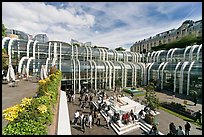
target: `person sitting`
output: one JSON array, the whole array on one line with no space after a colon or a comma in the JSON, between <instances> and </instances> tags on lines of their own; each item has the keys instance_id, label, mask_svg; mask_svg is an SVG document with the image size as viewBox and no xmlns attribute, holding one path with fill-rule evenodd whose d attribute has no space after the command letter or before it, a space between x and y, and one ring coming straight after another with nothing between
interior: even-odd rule
<instances>
[{"instance_id":1,"label":"person sitting","mask_svg":"<svg viewBox=\"0 0 204 137\"><path fill-rule=\"evenodd\" d=\"M145 111L141 110L140 111L138 114L139 118L144 119L145 117L144 116L144 112Z\"/></svg>"}]
</instances>

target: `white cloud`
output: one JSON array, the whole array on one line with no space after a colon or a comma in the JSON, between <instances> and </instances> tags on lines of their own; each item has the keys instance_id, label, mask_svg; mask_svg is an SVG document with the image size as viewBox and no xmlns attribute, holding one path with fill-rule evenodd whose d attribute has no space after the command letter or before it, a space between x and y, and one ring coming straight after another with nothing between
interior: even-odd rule
<instances>
[{"instance_id":1,"label":"white cloud","mask_svg":"<svg viewBox=\"0 0 204 137\"><path fill-rule=\"evenodd\" d=\"M116 47L126 45L142 39L147 38L158 33L174 28L178 28L185 19L190 19L195 20L202 19L202 13L198 14L195 14L196 8L194 3L160 3L149 3L145 2L141 3L136 2L112 3L99 2L95 3L91 2L87 2L77 3L78 2L60 4L62 8L56 8L56 6L51 5L47 5L44 3L37 2L21 3L2 2L2 18L3 22L7 28L12 28L24 31L31 34L46 33L50 40L60 40L68 42L73 39L83 42L91 41L94 45L106 46L114 50ZM176 15L175 11L181 9L185 9L188 5L193 6L193 10L189 9L188 13L186 17L170 18ZM104 12L102 17L93 12L89 12L82 8L82 6L95 10ZM128 25L121 27L116 27L112 26L115 20L119 20ZM154 10L159 13L153 15L150 7L154 7ZM100 28L94 28L94 24L99 24ZM161 20L159 15L160 15L167 18ZM104 31L103 28L108 28L108 30ZM101 22L95 22L99 20ZM64 5L68 5L67 7Z\"/></svg>"}]
</instances>

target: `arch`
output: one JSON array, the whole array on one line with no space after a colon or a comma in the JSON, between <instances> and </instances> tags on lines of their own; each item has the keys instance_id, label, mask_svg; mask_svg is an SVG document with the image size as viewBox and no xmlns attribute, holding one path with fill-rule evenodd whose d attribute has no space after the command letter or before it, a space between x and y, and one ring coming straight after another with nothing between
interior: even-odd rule
<instances>
[{"instance_id":1,"label":"arch","mask_svg":"<svg viewBox=\"0 0 204 137\"><path fill-rule=\"evenodd\" d=\"M34 57L30 57L27 62L26 70L27 76L28 78L29 74L29 67L31 60L32 60L36 59Z\"/></svg>"},{"instance_id":2,"label":"arch","mask_svg":"<svg viewBox=\"0 0 204 137\"><path fill-rule=\"evenodd\" d=\"M167 62L163 65L162 69L161 73L162 71L161 78L161 89L163 89L163 72L165 68L168 63L169 62Z\"/></svg>"},{"instance_id":3,"label":"arch","mask_svg":"<svg viewBox=\"0 0 204 137\"><path fill-rule=\"evenodd\" d=\"M153 62L155 62L156 58L155 60L156 57L160 51L156 51L154 55L153 56L153 60L152 58Z\"/></svg>"},{"instance_id":4,"label":"arch","mask_svg":"<svg viewBox=\"0 0 204 137\"><path fill-rule=\"evenodd\" d=\"M25 56L21 58L19 62L18 72L20 75L22 66L24 60L27 59L29 59L29 57Z\"/></svg>"},{"instance_id":5,"label":"arch","mask_svg":"<svg viewBox=\"0 0 204 137\"><path fill-rule=\"evenodd\" d=\"M120 62L117 63L121 66L122 78L122 87L124 87L124 72L126 71L122 71L126 68L124 68L124 64L123 64Z\"/></svg>"},{"instance_id":6,"label":"arch","mask_svg":"<svg viewBox=\"0 0 204 137\"><path fill-rule=\"evenodd\" d=\"M95 67L95 90L97 90L97 68L96 63L93 59L92 61Z\"/></svg>"},{"instance_id":7,"label":"arch","mask_svg":"<svg viewBox=\"0 0 204 137\"><path fill-rule=\"evenodd\" d=\"M54 46L54 58L52 60L52 66L54 66L56 62L57 58L57 43L55 41Z\"/></svg>"},{"instance_id":8,"label":"arch","mask_svg":"<svg viewBox=\"0 0 204 137\"><path fill-rule=\"evenodd\" d=\"M75 56L77 60L78 58L78 47L79 46L75 45L76 50L75 54L77 55Z\"/></svg>"},{"instance_id":9,"label":"arch","mask_svg":"<svg viewBox=\"0 0 204 137\"><path fill-rule=\"evenodd\" d=\"M108 63L109 73L109 89L111 89L111 83L112 75L112 71L111 66L109 61L106 61L107 65Z\"/></svg>"},{"instance_id":10,"label":"arch","mask_svg":"<svg viewBox=\"0 0 204 137\"><path fill-rule=\"evenodd\" d=\"M167 52L166 61L169 61L169 58L168 60L169 56L169 55L173 49L171 49Z\"/></svg>"},{"instance_id":11,"label":"arch","mask_svg":"<svg viewBox=\"0 0 204 137\"><path fill-rule=\"evenodd\" d=\"M189 56L189 61L192 61L193 53L194 49L200 45L193 45L191 48Z\"/></svg>"},{"instance_id":12,"label":"arch","mask_svg":"<svg viewBox=\"0 0 204 137\"><path fill-rule=\"evenodd\" d=\"M174 91L173 92L177 91L176 90L176 73L178 68L181 63L182 62L178 62L175 68L174 73Z\"/></svg>"},{"instance_id":13,"label":"arch","mask_svg":"<svg viewBox=\"0 0 204 137\"><path fill-rule=\"evenodd\" d=\"M6 40L10 40L12 38L8 37L4 37L2 41L2 48L3 50Z\"/></svg>"},{"instance_id":14,"label":"arch","mask_svg":"<svg viewBox=\"0 0 204 137\"><path fill-rule=\"evenodd\" d=\"M88 49L86 45L84 45L84 46L86 50L86 60L88 60Z\"/></svg>"},{"instance_id":15,"label":"arch","mask_svg":"<svg viewBox=\"0 0 204 137\"><path fill-rule=\"evenodd\" d=\"M108 61L108 53L107 49L104 49L104 50L106 54L106 61Z\"/></svg>"},{"instance_id":16,"label":"arch","mask_svg":"<svg viewBox=\"0 0 204 137\"><path fill-rule=\"evenodd\" d=\"M164 62L160 63L160 64L157 71L157 78L160 82L160 72L159 74L160 69L165 62ZM159 83L157 83L158 88L159 87Z\"/></svg>"},{"instance_id":17,"label":"arch","mask_svg":"<svg viewBox=\"0 0 204 137\"><path fill-rule=\"evenodd\" d=\"M78 64L78 73L79 79L78 80L79 84L78 82L79 86L78 84L79 88L79 93L81 89L81 83L80 82L81 78L80 73L80 62L78 58L76 60Z\"/></svg>"},{"instance_id":18,"label":"arch","mask_svg":"<svg viewBox=\"0 0 204 137\"><path fill-rule=\"evenodd\" d=\"M96 48L99 50L99 60L101 60L101 49L100 48Z\"/></svg>"},{"instance_id":19,"label":"arch","mask_svg":"<svg viewBox=\"0 0 204 137\"><path fill-rule=\"evenodd\" d=\"M191 69L195 62L194 60L193 62L191 62L188 72L187 81L187 95L189 95L189 91L190 79L190 73Z\"/></svg>"},{"instance_id":20,"label":"arch","mask_svg":"<svg viewBox=\"0 0 204 137\"><path fill-rule=\"evenodd\" d=\"M105 81L107 85L107 76L108 72L107 74L108 68L105 61L103 59L102 61L105 67ZM102 84L103 84L103 83L102 82Z\"/></svg>"},{"instance_id":21,"label":"arch","mask_svg":"<svg viewBox=\"0 0 204 137\"><path fill-rule=\"evenodd\" d=\"M48 70L48 61L51 59L49 58L46 59L46 63L45 68L47 72Z\"/></svg>"},{"instance_id":22,"label":"arch","mask_svg":"<svg viewBox=\"0 0 204 137\"><path fill-rule=\"evenodd\" d=\"M93 76L92 72L93 74L92 67L92 60L88 60L89 64L90 62L91 74L91 90L93 87Z\"/></svg>"},{"instance_id":23,"label":"arch","mask_svg":"<svg viewBox=\"0 0 204 137\"><path fill-rule=\"evenodd\" d=\"M148 78L147 82L149 85L150 75L150 70L153 65L155 62L151 63L148 69Z\"/></svg>"},{"instance_id":24,"label":"arch","mask_svg":"<svg viewBox=\"0 0 204 137\"><path fill-rule=\"evenodd\" d=\"M183 92L183 72L186 66L186 65L190 62L186 61L182 64L181 68L180 72L181 70L180 75L179 88L179 94L182 94Z\"/></svg>"},{"instance_id":25,"label":"arch","mask_svg":"<svg viewBox=\"0 0 204 137\"><path fill-rule=\"evenodd\" d=\"M29 57L29 46L32 41L33 43L33 40L29 40L27 44L27 57Z\"/></svg>"},{"instance_id":26,"label":"arch","mask_svg":"<svg viewBox=\"0 0 204 137\"><path fill-rule=\"evenodd\" d=\"M53 43L49 42L48 46L49 46L48 53L48 57L50 60L50 52L51 44Z\"/></svg>"},{"instance_id":27,"label":"arch","mask_svg":"<svg viewBox=\"0 0 204 137\"><path fill-rule=\"evenodd\" d=\"M75 88L76 85L75 80L76 82L75 71L75 58L74 60L72 57L71 62L73 62L73 72L74 70L73 74L73 78L72 82L73 80L73 84L74 96L74 100L75 98L75 94L76 86Z\"/></svg>"},{"instance_id":28,"label":"arch","mask_svg":"<svg viewBox=\"0 0 204 137\"><path fill-rule=\"evenodd\" d=\"M11 38L8 45L8 50L9 62L9 66L11 63L11 45L12 45L14 40L18 40L15 38Z\"/></svg>"},{"instance_id":29,"label":"arch","mask_svg":"<svg viewBox=\"0 0 204 137\"><path fill-rule=\"evenodd\" d=\"M162 50L158 53L156 62L159 62L159 55L166 50Z\"/></svg>"},{"instance_id":30,"label":"arch","mask_svg":"<svg viewBox=\"0 0 204 137\"><path fill-rule=\"evenodd\" d=\"M174 48L171 53L171 60L169 61L172 61L173 56L174 52L179 48Z\"/></svg>"},{"instance_id":31,"label":"arch","mask_svg":"<svg viewBox=\"0 0 204 137\"><path fill-rule=\"evenodd\" d=\"M153 57L156 52L157 51L153 51L151 54L150 58L150 62L153 62Z\"/></svg>"},{"instance_id":32,"label":"arch","mask_svg":"<svg viewBox=\"0 0 204 137\"><path fill-rule=\"evenodd\" d=\"M101 48L102 54L103 54L102 59L103 60L105 61L105 52L103 48Z\"/></svg>"},{"instance_id":33,"label":"arch","mask_svg":"<svg viewBox=\"0 0 204 137\"><path fill-rule=\"evenodd\" d=\"M92 48L91 47L87 47L90 49L90 60L92 60Z\"/></svg>"},{"instance_id":34,"label":"arch","mask_svg":"<svg viewBox=\"0 0 204 137\"><path fill-rule=\"evenodd\" d=\"M187 46L185 49L183 59L185 62L186 54L187 51L190 47L191 49L191 46Z\"/></svg>"},{"instance_id":35,"label":"arch","mask_svg":"<svg viewBox=\"0 0 204 137\"><path fill-rule=\"evenodd\" d=\"M118 61L118 53L115 49L116 56L116 60L114 61Z\"/></svg>"},{"instance_id":36,"label":"arch","mask_svg":"<svg viewBox=\"0 0 204 137\"><path fill-rule=\"evenodd\" d=\"M112 65L113 71L113 89L115 89L115 67L112 61L110 61L108 62ZM111 75L112 77L112 74Z\"/></svg>"},{"instance_id":37,"label":"arch","mask_svg":"<svg viewBox=\"0 0 204 137\"><path fill-rule=\"evenodd\" d=\"M202 44L201 44L198 49L197 54L197 60L199 60L199 54L202 47Z\"/></svg>"}]
</instances>

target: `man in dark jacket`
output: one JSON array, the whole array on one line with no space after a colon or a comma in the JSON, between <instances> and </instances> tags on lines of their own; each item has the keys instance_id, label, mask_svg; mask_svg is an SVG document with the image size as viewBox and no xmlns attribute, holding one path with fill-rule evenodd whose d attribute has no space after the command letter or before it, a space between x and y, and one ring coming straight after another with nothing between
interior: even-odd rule
<instances>
[{"instance_id":1,"label":"man in dark jacket","mask_svg":"<svg viewBox=\"0 0 204 137\"><path fill-rule=\"evenodd\" d=\"M190 130L191 126L189 122L186 122L185 127L185 135L189 135Z\"/></svg>"}]
</instances>

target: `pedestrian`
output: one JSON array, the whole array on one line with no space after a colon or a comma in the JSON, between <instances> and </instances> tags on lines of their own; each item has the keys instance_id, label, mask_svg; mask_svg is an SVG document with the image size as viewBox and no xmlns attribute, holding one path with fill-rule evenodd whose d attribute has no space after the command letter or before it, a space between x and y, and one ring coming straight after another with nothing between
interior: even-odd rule
<instances>
[{"instance_id":1,"label":"pedestrian","mask_svg":"<svg viewBox=\"0 0 204 137\"><path fill-rule=\"evenodd\" d=\"M185 135L189 135L191 126L189 122L186 122L185 127Z\"/></svg>"},{"instance_id":2,"label":"pedestrian","mask_svg":"<svg viewBox=\"0 0 204 137\"><path fill-rule=\"evenodd\" d=\"M82 120L82 132L85 132L86 126L86 117L85 114Z\"/></svg>"},{"instance_id":3,"label":"pedestrian","mask_svg":"<svg viewBox=\"0 0 204 137\"><path fill-rule=\"evenodd\" d=\"M173 90L172 95L172 99L176 98L175 97L175 92Z\"/></svg>"},{"instance_id":4,"label":"pedestrian","mask_svg":"<svg viewBox=\"0 0 204 137\"><path fill-rule=\"evenodd\" d=\"M135 119L134 114L132 109L131 108L130 115L131 119L134 124Z\"/></svg>"},{"instance_id":5,"label":"pedestrian","mask_svg":"<svg viewBox=\"0 0 204 137\"><path fill-rule=\"evenodd\" d=\"M194 106L198 105L197 104L197 96L195 96L194 99Z\"/></svg>"},{"instance_id":6,"label":"pedestrian","mask_svg":"<svg viewBox=\"0 0 204 137\"><path fill-rule=\"evenodd\" d=\"M177 131L177 135L184 135L184 132L181 126L179 126Z\"/></svg>"},{"instance_id":7,"label":"pedestrian","mask_svg":"<svg viewBox=\"0 0 204 137\"><path fill-rule=\"evenodd\" d=\"M109 129L110 121L110 116L108 114L106 118L106 123L107 129Z\"/></svg>"},{"instance_id":8,"label":"pedestrian","mask_svg":"<svg viewBox=\"0 0 204 137\"><path fill-rule=\"evenodd\" d=\"M149 133L149 134L158 135L158 130L156 124L153 124L151 129Z\"/></svg>"},{"instance_id":9,"label":"pedestrian","mask_svg":"<svg viewBox=\"0 0 204 137\"><path fill-rule=\"evenodd\" d=\"M197 120L198 118L200 124L201 122L201 117L202 113L201 115L201 110L200 110L196 112L196 116L194 122L198 121Z\"/></svg>"},{"instance_id":10,"label":"pedestrian","mask_svg":"<svg viewBox=\"0 0 204 137\"><path fill-rule=\"evenodd\" d=\"M83 124L83 120L84 116L83 112L81 112L80 117L80 121L81 129L83 125L81 124Z\"/></svg>"},{"instance_id":11,"label":"pedestrian","mask_svg":"<svg viewBox=\"0 0 204 137\"><path fill-rule=\"evenodd\" d=\"M81 107L82 101L81 95L78 99L79 103L79 107L80 105Z\"/></svg>"},{"instance_id":12,"label":"pedestrian","mask_svg":"<svg viewBox=\"0 0 204 137\"><path fill-rule=\"evenodd\" d=\"M85 97L85 102L89 101L88 100L88 94L86 94Z\"/></svg>"},{"instance_id":13,"label":"pedestrian","mask_svg":"<svg viewBox=\"0 0 204 137\"><path fill-rule=\"evenodd\" d=\"M92 128L92 114L90 112L88 119L89 127Z\"/></svg>"},{"instance_id":14,"label":"pedestrian","mask_svg":"<svg viewBox=\"0 0 204 137\"><path fill-rule=\"evenodd\" d=\"M94 126L95 116L94 117L94 112L90 112L92 113L92 126Z\"/></svg>"},{"instance_id":15,"label":"pedestrian","mask_svg":"<svg viewBox=\"0 0 204 137\"><path fill-rule=\"evenodd\" d=\"M100 113L98 111L96 117L97 120L95 124L98 124L96 125L100 126Z\"/></svg>"},{"instance_id":16,"label":"pedestrian","mask_svg":"<svg viewBox=\"0 0 204 137\"><path fill-rule=\"evenodd\" d=\"M76 125L77 125L78 120L79 116L79 112L77 110L74 114L74 119L73 124Z\"/></svg>"},{"instance_id":17,"label":"pedestrian","mask_svg":"<svg viewBox=\"0 0 204 137\"><path fill-rule=\"evenodd\" d=\"M172 135L177 135L177 132L176 127L172 121L169 125L170 133Z\"/></svg>"}]
</instances>

